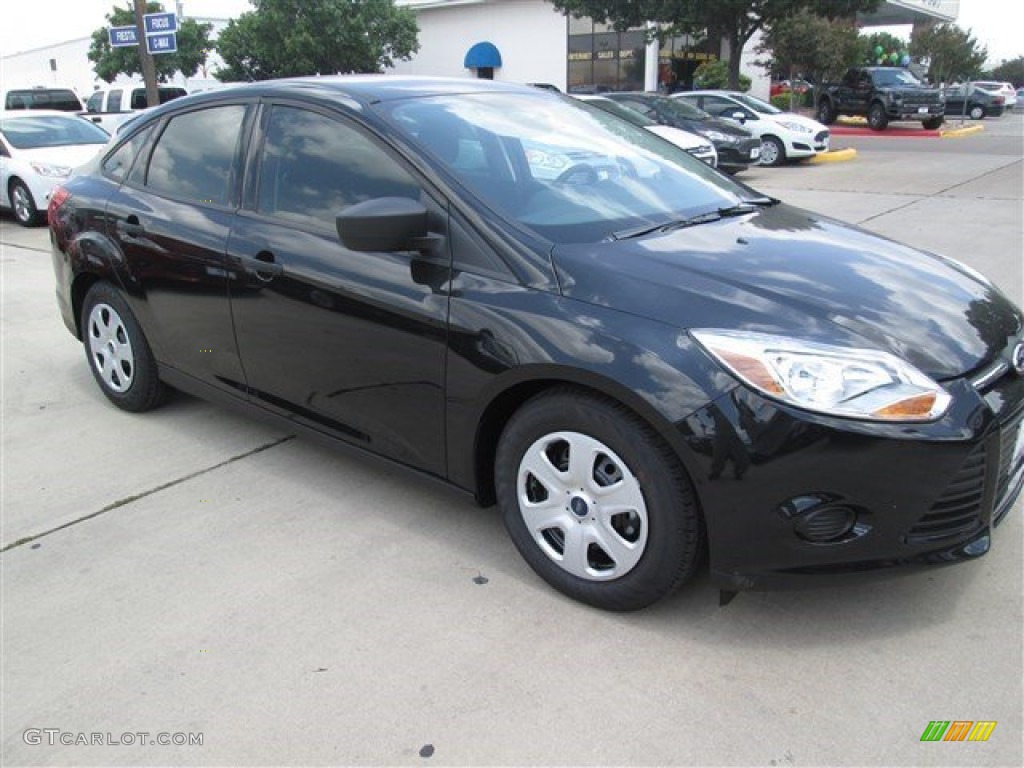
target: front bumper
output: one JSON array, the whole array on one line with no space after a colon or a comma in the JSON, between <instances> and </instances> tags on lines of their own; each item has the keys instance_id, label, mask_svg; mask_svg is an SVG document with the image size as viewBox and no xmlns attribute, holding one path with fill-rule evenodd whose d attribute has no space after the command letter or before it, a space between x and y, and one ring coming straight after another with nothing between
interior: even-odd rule
<instances>
[{"instance_id":1,"label":"front bumper","mask_svg":"<svg viewBox=\"0 0 1024 768\"><path fill-rule=\"evenodd\" d=\"M814 134L792 134L787 137L786 144L787 157L794 159L810 157L829 151L830 133L827 129Z\"/></svg>"},{"instance_id":2,"label":"front bumper","mask_svg":"<svg viewBox=\"0 0 1024 768\"><path fill-rule=\"evenodd\" d=\"M724 168L737 168L742 169L759 162L761 141L755 137L732 143L715 143L715 148L718 154L718 166Z\"/></svg>"},{"instance_id":3,"label":"front bumper","mask_svg":"<svg viewBox=\"0 0 1024 768\"><path fill-rule=\"evenodd\" d=\"M772 402L741 386L677 425L699 460L691 472L702 507L708 533L711 579L725 590L761 589L812 585L820 575L835 583L836 577L901 566L959 562L982 556L991 545L993 530L1013 508L1024 484L1024 376L1009 372L980 392L967 379L945 384L955 399L950 411L939 422L914 426L872 424L814 415ZM808 540L808 516L845 509L853 521L848 531L831 540Z\"/></svg>"},{"instance_id":4,"label":"front bumper","mask_svg":"<svg viewBox=\"0 0 1024 768\"><path fill-rule=\"evenodd\" d=\"M945 112L945 104L923 105L901 104L891 104L887 106L887 112L890 119L897 120L920 120L943 116Z\"/></svg>"}]
</instances>

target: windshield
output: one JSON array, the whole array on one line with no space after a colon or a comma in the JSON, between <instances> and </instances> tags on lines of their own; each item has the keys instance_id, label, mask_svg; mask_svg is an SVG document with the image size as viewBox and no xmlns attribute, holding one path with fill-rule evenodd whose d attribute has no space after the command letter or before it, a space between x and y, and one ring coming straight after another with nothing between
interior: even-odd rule
<instances>
[{"instance_id":1,"label":"windshield","mask_svg":"<svg viewBox=\"0 0 1024 768\"><path fill-rule=\"evenodd\" d=\"M380 105L386 119L441 164L466 190L494 211L556 244L599 242L624 229L662 224L735 204L752 194L690 155L646 131L603 112L574 101L527 94L492 93L398 100Z\"/></svg>"},{"instance_id":2,"label":"windshield","mask_svg":"<svg viewBox=\"0 0 1024 768\"><path fill-rule=\"evenodd\" d=\"M593 98L591 99L580 99L583 103L608 113L639 127L655 126L657 123L633 110L628 108L609 99L601 98Z\"/></svg>"},{"instance_id":3,"label":"windshield","mask_svg":"<svg viewBox=\"0 0 1024 768\"><path fill-rule=\"evenodd\" d=\"M768 103L746 94L731 94L731 98L755 112L770 115L783 114L783 110L779 109Z\"/></svg>"},{"instance_id":4,"label":"windshield","mask_svg":"<svg viewBox=\"0 0 1024 768\"><path fill-rule=\"evenodd\" d=\"M92 123L80 117L52 115L27 115L23 117L13 117L0 121L0 132L11 146L18 149L35 149L39 148L89 144L106 144L110 137L106 132Z\"/></svg>"},{"instance_id":5,"label":"windshield","mask_svg":"<svg viewBox=\"0 0 1024 768\"><path fill-rule=\"evenodd\" d=\"M668 113L687 120L705 120L712 116L703 110L688 102L681 99L663 97L658 99L658 107Z\"/></svg>"},{"instance_id":6,"label":"windshield","mask_svg":"<svg viewBox=\"0 0 1024 768\"><path fill-rule=\"evenodd\" d=\"M874 81L877 86L921 85L921 83L912 73L907 70L899 68L887 68L873 70L873 75Z\"/></svg>"}]
</instances>

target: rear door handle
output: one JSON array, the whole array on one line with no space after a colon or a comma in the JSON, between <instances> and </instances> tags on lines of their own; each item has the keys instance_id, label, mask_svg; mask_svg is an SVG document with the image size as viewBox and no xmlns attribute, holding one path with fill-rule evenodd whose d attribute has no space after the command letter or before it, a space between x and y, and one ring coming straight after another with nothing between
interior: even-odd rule
<instances>
[{"instance_id":1,"label":"rear door handle","mask_svg":"<svg viewBox=\"0 0 1024 768\"><path fill-rule=\"evenodd\" d=\"M145 235L145 228L137 221L139 220L133 215L126 220L117 220L116 229L119 234L126 237L141 237Z\"/></svg>"},{"instance_id":2,"label":"rear door handle","mask_svg":"<svg viewBox=\"0 0 1024 768\"><path fill-rule=\"evenodd\" d=\"M266 251L262 251L254 257L240 257L240 261L246 270L255 275L256 278L263 281L270 281L274 277L283 273L283 265L274 262L274 257L272 253Z\"/></svg>"}]
</instances>

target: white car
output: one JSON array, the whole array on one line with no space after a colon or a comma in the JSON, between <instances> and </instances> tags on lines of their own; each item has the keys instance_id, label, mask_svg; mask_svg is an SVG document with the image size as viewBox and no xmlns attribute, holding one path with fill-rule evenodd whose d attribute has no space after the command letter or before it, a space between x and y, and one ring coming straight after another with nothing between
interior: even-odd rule
<instances>
[{"instance_id":1,"label":"white car","mask_svg":"<svg viewBox=\"0 0 1024 768\"><path fill-rule=\"evenodd\" d=\"M760 164L771 166L779 165L790 159L808 158L829 150L830 132L825 125L804 116L780 110L768 103L747 94L730 91L694 91L677 94L672 97L686 101L717 117L738 124L761 139Z\"/></svg>"},{"instance_id":2,"label":"white car","mask_svg":"<svg viewBox=\"0 0 1024 768\"><path fill-rule=\"evenodd\" d=\"M574 95L574 97L635 125L642 127L666 140L700 160L713 167L717 167L718 156L713 144L703 137L675 127L660 124L610 99L597 95L581 95Z\"/></svg>"},{"instance_id":3,"label":"white car","mask_svg":"<svg viewBox=\"0 0 1024 768\"><path fill-rule=\"evenodd\" d=\"M1012 110L1017 102L1017 93L1013 85L1007 82L983 81L974 81L973 85L984 90L1003 96L1006 110Z\"/></svg>"},{"instance_id":4,"label":"white car","mask_svg":"<svg viewBox=\"0 0 1024 768\"><path fill-rule=\"evenodd\" d=\"M110 137L105 131L79 116L65 112L47 110L15 111L0 111L0 207L11 209L18 223L27 227L39 223L44 215L51 191L77 167L88 161L103 149Z\"/></svg>"}]
</instances>

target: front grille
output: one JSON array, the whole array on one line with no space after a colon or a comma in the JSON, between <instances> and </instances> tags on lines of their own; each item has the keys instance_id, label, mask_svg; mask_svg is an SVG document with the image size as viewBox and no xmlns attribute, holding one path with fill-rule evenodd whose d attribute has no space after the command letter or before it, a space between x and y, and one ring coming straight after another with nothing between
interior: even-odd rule
<instances>
[{"instance_id":1,"label":"front grille","mask_svg":"<svg viewBox=\"0 0 1024 768\"><path fill-rule=\"evenodd\" d=\"M919 543L968 534L981 526L980 515L984 498L986 457L983 445L978 445L967 457L963 464L946 487L940 497L910 530L907 537L908 543Z\"/></svg>"},{"instance_id":2,"label":"front grille","mask_svg":"<svg viewBox=\"0 0 1024 768\"><path fill-rule=\"evenodd\" d=\"M1017 471L1019 464L1013 463L1014 451L1020 431L1024 426L1024 411L1017 414L1002 427L999 442L999 464L997 472L995 499L996 518L993 523L998 524L1009 510L1010 506L1007 496L1016 490L1014 480L1018 479Z\"/></svg>"}]
</instances>

